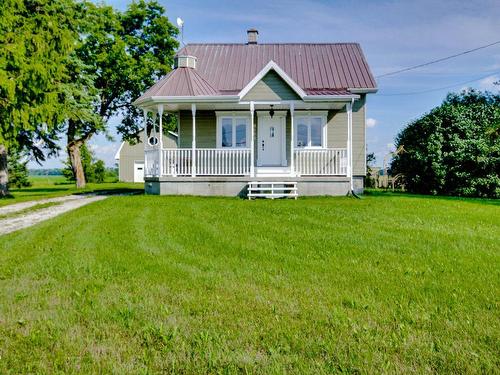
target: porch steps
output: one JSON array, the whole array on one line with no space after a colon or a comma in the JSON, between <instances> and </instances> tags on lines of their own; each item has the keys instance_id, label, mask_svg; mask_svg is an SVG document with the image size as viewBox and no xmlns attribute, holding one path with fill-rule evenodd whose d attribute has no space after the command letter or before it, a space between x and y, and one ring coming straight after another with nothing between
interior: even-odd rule
<instances>
[{"instance_id":1,"label":"porch steps","mask_svg":"<svg viewBox=\"0 0 500 375\"><path fill-rule=\"evenodd\" d=\"M282 167L276 166L278 167L256 167L255 169L255 173L256 177L275 177L279 178L285 176L290 176L291 172L289 167Z\"/></svg>"},{"instance_id":2,"label":"porch steps","mask_svg":"<svg viewBox=\"0 0 500 375\"><path fill-rule=\"evenodd\" d=\"M257 181L252 181L248 183L248 191L247 195L248 199L257 198L267 198L271 199L282 198L292 198L297 199L298 195L297 186L297 182L279 182Z\"/></svg>"}]
</instances>

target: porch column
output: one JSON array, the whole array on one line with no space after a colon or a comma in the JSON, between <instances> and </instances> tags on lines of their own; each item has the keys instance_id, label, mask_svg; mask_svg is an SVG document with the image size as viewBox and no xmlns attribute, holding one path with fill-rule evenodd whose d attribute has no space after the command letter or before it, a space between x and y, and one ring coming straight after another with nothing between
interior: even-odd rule
<instances>
[{"instance_id":1,"label":"porch column","mask_svg":"<svg viewBox=\"0 0 500 375\"><path fill-rule=\"evenodd\" d=\"M347 144L347 174L350 180L350 186L351 192L353 189L353 173L352 168L353 170L352 163L353 165L352 158L352 104L353 100L346 105L347 113L348 137Z\"/></svg>"},{"instance_id":2,"label":"porch column","mask_svg":"<svg viewBox=\"0 0 500 375\"><path fill-rule=\"evenodd\" d=\"M194 102L191 106L192 116L192 177L196 177L196 105Z\"/></svg>"},{"instance_id":3,"label":"porch column","mask_svg":"<svg viewBox=\"0 0 500 375\"><path fill-rule=\"evenodd\" d=\"M162 155L163 149L163 135L162 122L163 108L163 104L159 104L158 106L159 126L158 148L159 171L159 176L160 178L163 174L163 159Z\"/></svg>"},{"instance_id":4,"label":"porch column","mask_svg":"<svg viewBox=\"0 0 500 375\"><path fill-rule=\"evenodd\" d=\"M146 109L143 109L144 125L143 141L144 147L145 152L147 148L147 141L148 137L147 130L147 115L148 113Z\"/></svg>"},{"instance_id":5,"label":"porch column","mask_svg":"<svg viewBox=\"0 0 500 375\"><path fill-rule=\"evenodd\" d=\"M157 117L157 113L153 112L152 113L152 132L151 137L153 137L153 139L158 139L156 125ZM157 163L156 164L153 157L152 162L152 175L154 176L158 175L159 177L159 159ZM153 143L153 145L149 145L149 137L148 139L148 145L151 146L151 150L152 150L156 147Z\"/></svg>"},{"instance_id":6,"label":"porch column","mask_svg":"<svg viewBox=\"0 0 500 375\"><path fill-rule=\"evenodd\" d=\"M144 123L143 141L144 149L144 172L145 176L149 174L148 168L147 153L147 147L148 143L147 141L148 137L147 130L147 115L148 113L146 109L143 109Z\"/></svg>"},{"instance_id":7,"label":"porch column","mask_svg":"<svg viewBox=\"0 0 500 375\"><path fill-rule=\"evenodd\" d=\"M252 100L250 103L251 124L251 140L250 145L251 149L250 156L250 176L253 177L255 176L254 155L254 103Z\"/></svg>"},{"instance_id":8,"label":"porch column","mask_svg":"<svg viewBox=\"0 0 500 375\"><path fill-rule=\"evenodd\" d=\"M294 102L290 103L291 124L290 130L291 134L290 135L290 165L291 173L294 177L295 175L294 160Z\"/></svg>"}]
</instances>

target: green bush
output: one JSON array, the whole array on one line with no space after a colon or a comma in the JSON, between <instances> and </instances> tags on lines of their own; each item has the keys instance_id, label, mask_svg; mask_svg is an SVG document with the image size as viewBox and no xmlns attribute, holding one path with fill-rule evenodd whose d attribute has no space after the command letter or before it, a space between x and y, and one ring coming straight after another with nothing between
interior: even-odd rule
<instances>
[{"instance_id":1,"label":"green bush","mask_svg":"<svg viewBox=\"0 0 500 375\"><path fill-rule=\"evenodd\" d=\"M27 166L27 161L24 162L20 161L19 155L14 154L9 157L8 161L9 187L16 187L18 188L31 186L31 182L29 180L29 172Z\"/></svg>"},{"instance_id":2,"label":"green bush","mask_svg":"<svg viewBox=\"0 0 500 375\"><path fill-rule=\"evenodd\" d=\"M397 135L396 142L398 147L403 145L405 151L394 158L391 168L394 174L404 173L408 191L427 194L486 197L500 198L500 140L497 129L500 123L500 94L469 90L459 94L453 93L449 94L441 105L410 124Z\"/></svg>"}]
</instances>

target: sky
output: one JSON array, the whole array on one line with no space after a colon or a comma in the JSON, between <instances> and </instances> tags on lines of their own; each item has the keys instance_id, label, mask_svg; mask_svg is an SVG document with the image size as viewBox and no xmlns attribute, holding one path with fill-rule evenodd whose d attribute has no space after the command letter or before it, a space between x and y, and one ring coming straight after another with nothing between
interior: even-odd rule
<instances>
[{"instance_id":1,"label":"sky","mask_svg":"<svg viewBox=\"0 0 500 375\"><path fill-rule=\"evenodd\" d=\"M500 40L500 0L470 1L443 0L359 1L278 1L270 0L232 1L158 0L166 9L166 14L174 24L177 17L184 19L184 42L227 42L246 43L246 30L253 27L259 29L259 43L296 42L359 42L375 77L393 71L455 54ZM500 80L500 44L446 61L403 73L377 79L379 93L369 95L367 101L367 142L368 152L374 152L380 166L393 145L396 135L408 122L422 115L441 103L448 92L461 90L470 87L483 90L497 91L500 86L494 86L493 82ZM111 135L115 141L109 141L103 134L91 139L91 147L98 158L104 160L107 166L114 166L114 157L122 139L113 131L119 119L115 118L110 121ZM46 161L41 167L49 168L60 167L66 156L63 150L58 157ZM128 1L112 0L105 2L121 10L126 9ZM29 167L40 167L33 163Z\"/></svg>"}]
</instances>

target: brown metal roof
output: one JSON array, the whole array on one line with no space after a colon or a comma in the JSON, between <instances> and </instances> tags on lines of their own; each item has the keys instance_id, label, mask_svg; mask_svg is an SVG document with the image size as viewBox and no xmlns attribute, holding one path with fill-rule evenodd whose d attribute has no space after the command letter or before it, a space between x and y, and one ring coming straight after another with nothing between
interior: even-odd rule
<instances>
[{"instance_id":1,"label":"brown metal roof","mask_svg":"<svg viewBox=\"0 0 500 375\"><path fill-rule=\"evenodd\" d=\"M354 43L315 44L190 44L179 51L177 55L188 53L197 57L197 71L204 77L209 80L219 92L238 92L242 89L272 60L280 66L304 91L315 90L335 91L339 89L357 88L376 89L376 83L359 44Z\"/></svg>"},{"instance_id":2,"label":"brown metal roof","mask_svg":"<svg viewBox=\"0 0 500 375\"><path fill-rule=\"evenodd\" d=\"M154 85L145 92L138 100L139 101L145 98L153 96L206 96L221 95L205 78L204 79L196 69L184 67L180 67L170 72Z\"/></svg>"},{"instance_id":3,"label":"brown metal roof","mask_svg":"<svg viewBox=\"0 0 500 375\"><path fill-rule=\"evenodd\" d=\"M197 58L197 69L182 67L173 70L144 93L137 102L153 96L199 96L236 95L272 60L309 95L345 95L352 94L347 89L376 89L376 83L358 43L339 43L335 44L190 44L179 51L177 55L191 55Z\"/></svg>"}]
</instances>

